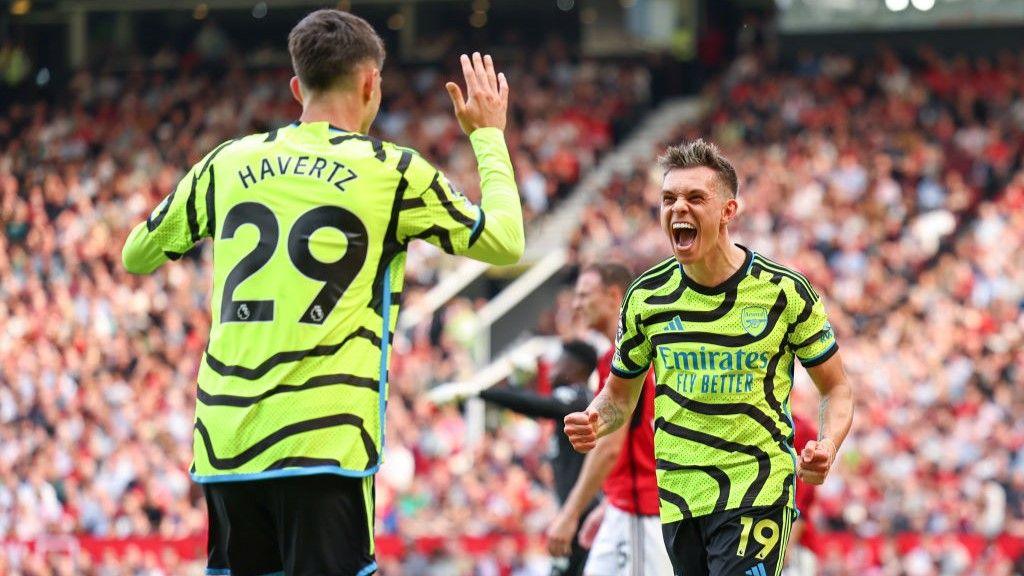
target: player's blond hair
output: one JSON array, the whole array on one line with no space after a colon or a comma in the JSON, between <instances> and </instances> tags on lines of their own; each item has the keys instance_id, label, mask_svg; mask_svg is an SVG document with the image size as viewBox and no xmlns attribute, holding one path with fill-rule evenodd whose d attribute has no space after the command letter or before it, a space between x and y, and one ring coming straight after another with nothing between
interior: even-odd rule
<instances>
[{"instance_id":1,"label":"player's blond hair","mask_svg":"<svg viewBox=\"0 0 1024 576\"><path fill-rule=\"evenodd\" d=\"M658 163L666 174L673 169L684 169L700 167L707 167L717 173L719 180L731 197L735 198L738 194L738 177L735 169L728 159L722 154L717 146L699 138L690 142L668 147L664 153L658 159Z\"/></svg>"}]
</instances>

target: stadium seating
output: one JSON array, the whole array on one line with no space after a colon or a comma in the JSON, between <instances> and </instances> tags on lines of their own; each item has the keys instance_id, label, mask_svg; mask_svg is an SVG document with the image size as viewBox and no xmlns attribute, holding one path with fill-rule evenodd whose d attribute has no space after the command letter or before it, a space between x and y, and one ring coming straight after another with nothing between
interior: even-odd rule
<instances>
[{"instance_id":1,"label":"stadium seating","mask_svg":"<svg viewBox=\"0 0 1024 576\"><path fill-rule=\"evenodd\" d=\"M671 141L702 135L720 144L738 164L744 208L737 230L741 242L802 271L823 291L858 398L858 420L835 472L818 494L823 574L928 574L935 565L965 565L978 574L1005 574L1024 548L1024 423L1024 314L1024 64L1018 55L972 60L923 52L911 58L883 52L876 60L825 55L780 68L744 54L704 91L710 110L699 123L679 127ZM191 449L194 378L207 330L208 253L200 251L150 278L130 278L120 267L119 249L126 232L169 191L186 166L230 135L290 122L297 110L285 90L286 71L233 72L216 79L199 75L81 73L63 99L13 105L0 115L0 388L0 573L178 574L201 557L205 516L201 495L186 475ZM427 388L475 370L468 351L477 302L456 298L430 322L397 339L393 358L386 467L377 480L382 573L397 574L540 573L543 532L555 509L544 453L553 430L522 418L506 417L471 449L465 442L465 421L457 406L433 406L423 397ZM610 125L644 104L643 74L633 68L525 60L512 77L517 105L510 139L529 213L541 213L613 145ZM574 265L611 257L646 265L665 256L654 202L659 176L643 163L613 179L582 219L572 245ZM387 78L394 97L377 125L382 137L419 147L473 197L473 160L453 121L437 73L422 69ZM410 254L410 298L436 281L434 250L423 246ZM564 293L538 324L537 333L570 336L574 330ZM807 378L800 378L793 410L813 415L816 397Z\"/></svg>"}]
</instances>

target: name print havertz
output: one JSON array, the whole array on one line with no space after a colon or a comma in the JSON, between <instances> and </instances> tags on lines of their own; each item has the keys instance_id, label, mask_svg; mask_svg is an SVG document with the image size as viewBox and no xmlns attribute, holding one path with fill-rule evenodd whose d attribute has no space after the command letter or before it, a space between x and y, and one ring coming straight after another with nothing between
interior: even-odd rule
<instances>
[{"instance_id":1,"label":"name print havertz","mask_svg":"<svg viewBox=\"0 0 1024 576\"><path fill-rule=\"evenodd\" d=\"M295 156L279 155L274 158L263 158L257 166L249 166L237 172L244 189L265 179L285 175L306 176L316 178L332 184L340 191L345 191L344 184L357 178L357 174L340 162L319 157L312 157L312 163L310 156Z\"/></svg>"}]
</instances>

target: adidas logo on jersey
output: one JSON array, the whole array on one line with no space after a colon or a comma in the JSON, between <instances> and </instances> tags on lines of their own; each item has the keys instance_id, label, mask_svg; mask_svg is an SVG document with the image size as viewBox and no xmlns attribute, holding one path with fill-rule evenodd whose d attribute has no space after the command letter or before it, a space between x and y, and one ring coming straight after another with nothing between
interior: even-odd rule
<instances>
[{"instance_id":1,"label":"adidas logo on jersey","mask_svg":"<svg viewBox=\"0 0 1024 576\"><path fill-rule=\"evenodd\" d=\"M684 331L684 326L678 314L667 324L667 329L673 331Z\"/></svg>"},{"instance_id":2,"label":"adidas logo on jersey","mask_svg":"<svg viewBox=\"0 0 1024 576\"><path fill-rule=\"evenodd\" d=\"M764 564L763 562L749 569L745 572L746 576L767 576Z\"/></svg>"}]
</instances>

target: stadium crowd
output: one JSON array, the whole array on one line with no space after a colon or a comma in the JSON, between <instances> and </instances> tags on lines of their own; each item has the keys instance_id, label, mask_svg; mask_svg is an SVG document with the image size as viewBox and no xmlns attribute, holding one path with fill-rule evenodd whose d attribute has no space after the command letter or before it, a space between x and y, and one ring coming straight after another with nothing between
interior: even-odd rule
<instances>
[{"instance_id":1,"label":"stadium crowd","mask_svg":"<svg viewBox=\"0 0 1024 576\"><path fill-rule=\"evenodd\" d=\"M699 122L681 127L672 140L701 136L719 143L738 164L744 213L737 226L741 242L803 271L823 293L858 395L858 420L834 473L820 491L814 519L822 529L853 533L859 541L908 531L931 535L899 552L891 539L879 547L837 546L825 534L817 545L824 575L1013 574L1013 560L993 545L972 556L946 534L1024 535L1024 425L1013 416L1024 412L1024 238L1024 63L1019 56L944 59L924 51L913 58L802 57L795 66L776 67L744 54L703 94L709 109ZM291 122L296 112L284 88L287 73L231 71L217 81L199 74L79 74L61 104L12 105L0 118L0 293L0 541L66 535L187 537L204 531L202 496L186 475L191 449L194 376L207 332L208 249L147 278L133 279L120 268L119 248L130 226L151 209L198 156L229 136ZM509 415L474 445L467 443L467 423L456 405L434 406L423 395L431 386L471 373L476 303L457 299L428 324L397 338L393 357L386 465L378 478L378 531L408 539L441 534L542 534L556 508L543 455L555 429ZM528 213L541 214L613 143L609 124L645 101L643 73L624 66L612 69L534 55L510 67L517 109L510 140ZM656 204L660 176L645 161L612 181L585 214L572 243L575 264L616 257L640 267L665 257ZM377 125L381 135L443 160L450 177L474 198L472 156L452 119L437 71L417 70L384 79L392 95ZM433 553L380 558L383 574L544 574L542 551L533 537L523 553L507 538L490 555L470 556L452 540ZM86 554L0 554L2 573L174 574L185 568L176 557L137 553L91 561ZM421 289L435 282L433 249L417 247L410 257L409 283ZM563 295L537 330L569 337L575 332ZM794 409L813 415L816 395L806 377L799 378ZM243 100L221 97L226 85Z\"/></svg>"}]
</instances>

